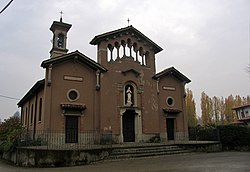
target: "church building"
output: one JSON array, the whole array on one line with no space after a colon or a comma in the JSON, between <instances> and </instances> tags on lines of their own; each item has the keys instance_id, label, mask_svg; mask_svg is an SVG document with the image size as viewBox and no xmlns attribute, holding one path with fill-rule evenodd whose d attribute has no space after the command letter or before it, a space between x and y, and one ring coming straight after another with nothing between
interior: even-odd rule
<instances>
[{"instance_id":1,"label":"church building","mask_svg":"<svg viewBox=\"0 0 250 172\"><path fill-rule=\"evenodd\" d=\"M173 67L168 68L156 74L155 62L156 54L163 50L160 46L131 25L127 27L108 32L95 36L90 42L91 45L97 46L97 61L91 60L93 59L76 50L68 53L67 44L67 34L72 25L63 22L61 17L60 21L54 21L50 28L53 34L52 48L50 52L50 57L42 62L41 66L45 71L44 79L37 81L18 103L21 108L21 118L23 125L27 131L31 131L34 137L41 131L49 130L53 135L53 131L60 131L64 144L71 143L80 143L82 140L80 136L86 132L93 131L100 133L104 131L112 131L112 140L117 143L132 142L147 142L151 139L157 137L162 142L167 142L171 140L184 139L188 139L188 134L187 117L185 113L185 84L191 82L186 76Z\"/></svg>"}]
</instances>

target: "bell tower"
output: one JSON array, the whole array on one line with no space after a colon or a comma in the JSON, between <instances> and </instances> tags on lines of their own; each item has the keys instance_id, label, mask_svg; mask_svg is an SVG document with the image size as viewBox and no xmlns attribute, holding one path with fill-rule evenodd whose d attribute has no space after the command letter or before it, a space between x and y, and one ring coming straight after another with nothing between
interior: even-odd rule
<instances>
[{"instance_id":1,"label":"bell tower","mask_svg":"<svg viewBox=\"0 0 250 172\"><path fill-rule=\"evenodd\" d=\"M50 28L50 29L53 33L52 48L50 51L50 57L52 58L57 57L61 55L66 54L68 51L67 46L66 48L67 42L67 33L71 27L73 25L62 22L62 16L60 19L60 22L56 21L53 22Z\"/></svg>"}]
</instances>

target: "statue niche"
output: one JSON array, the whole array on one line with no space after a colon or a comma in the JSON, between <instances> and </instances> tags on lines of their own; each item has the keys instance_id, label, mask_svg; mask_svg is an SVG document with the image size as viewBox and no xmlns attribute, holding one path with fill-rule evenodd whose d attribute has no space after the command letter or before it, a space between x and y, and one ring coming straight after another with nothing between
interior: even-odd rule
<instances>
[{"instance_id":1,"label":"statue niche","mask_svg":"<svg viewBox=\"0 0 250 172\"><path fill-rule=\"evenodd\" d=\"M125 88L125 106L133 106L134 104L134 87L131 85L126 85Z\"/></svg>"}]
</instances>

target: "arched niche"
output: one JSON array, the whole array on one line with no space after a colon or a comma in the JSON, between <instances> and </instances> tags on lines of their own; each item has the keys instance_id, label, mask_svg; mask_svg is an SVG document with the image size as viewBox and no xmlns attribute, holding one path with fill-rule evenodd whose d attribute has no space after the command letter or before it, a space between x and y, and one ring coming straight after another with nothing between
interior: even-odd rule
<instances>
[{"instance_id":1,"label":"arched niche","mask_svg":"<svg viewBox=\"0 0 250 172\"><path fill-rule=\"evenodd\" d=\"M136 85L132 82L127 82L124 86L123 90L123 94L124 106L131 107L137 107L137 89Z\"/></svg>"}]
</instances>

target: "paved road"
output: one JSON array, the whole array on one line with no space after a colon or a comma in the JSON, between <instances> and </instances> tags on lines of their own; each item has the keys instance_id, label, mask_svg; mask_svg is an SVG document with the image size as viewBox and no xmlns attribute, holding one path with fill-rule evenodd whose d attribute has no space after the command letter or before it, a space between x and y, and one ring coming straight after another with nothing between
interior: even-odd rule
<instances>
[{"instance_id":1,"label":"paved road","mask_svg":"<svg viewBox=\"0 0 250 172\"><path fill-rule=\"evenodd\" d=\"M80 172L84 171L89 172L124 172L122 171L131 172L250 172L250 152L222 152L218 153L199 153L195 154L175 155L159 157L155 157L138 159L134 159L117 161L101 162L89 165L73 167L55 168L24 168L12 166L0 161L0 172L63 172Z\"/></svg>"}]
</instances>

